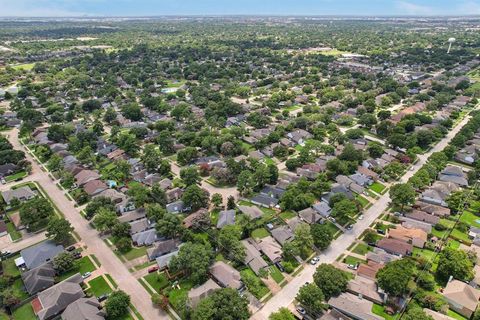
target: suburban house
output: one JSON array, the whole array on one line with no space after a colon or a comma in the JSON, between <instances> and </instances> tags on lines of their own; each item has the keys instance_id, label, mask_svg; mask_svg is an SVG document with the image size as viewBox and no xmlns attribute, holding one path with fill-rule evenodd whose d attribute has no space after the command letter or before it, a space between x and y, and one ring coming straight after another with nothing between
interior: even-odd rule
<instances>
[{"instance_id":1,"label":"suburban house","mask_svg":"<svg viewBox=\"0 0 480 320\"><path fill-rule=\"evenodd\" d=\"M31 301L34 312L40 320L46 320L51 319L58 315L66 309L68 305L79 299L84 297L85 295L80 284L84 283L81 275L77 273L77 274L39 293L37 297Z\"/></svg>"},{"instance_id":2,"label":"suburban house","mask_svg":"<svg viewBox=\"0 0 480 320\"><path fill-rule=\"evenodd\" d=\"M414 208L428 213L439 217L445 217L450 215L450 209L445 207L432 204L421 201L416 201L414 205Z\"/></svg>"},{"instance_id":3,"label":"suburban house","mask_svg":"<svg viewBox=\"0 0 480 320\"><path fill-rule=\"evenodd\" d=\"M82 186L86 184L87 182L100 179L100 175L95 171L85 169L81 171L74 176L77 186Z\"/></svg>"},{"instance_id":4,"label":"suburban house","mask_svg":"<svg viewBox=\"0 0 480 320\"><path fill-rule=\"evenodd\" d=\"M309 224L314 224L318 222L322 219L322 217L317 211L312 208L307 208L298 212L300 219Z\"/></svg>"},{"instance_id":5,"label":"suburban house","mask_svg":"<svg viewBox=\"0 0 480 320\"><path fill-rule=\"evenodd\" d=\"M134 245L139 246L148 246L154 243L160 239L156 230L156 229L152 228L132 235L132 241Z\"/></svg>"},{"instance_id":6,"label":"suburban house","mask_svg":"<svg viewBox=\"0 0 480 320\"><path fill-rule=\"evenodd\" d=\"M354 279L350 280L347 286L347 291L351 293L371 301L378 304L383 305L386 300L386 294L380 289L378 287L375 280L368 279L357 275Z\"/></svg>"},{"instance_id":7,"label":"suburban house","mask_svg":"<svg viewBox=\"0 0 480 320\"><path fill-rule=\"evenodd\" d=\"M9 205L12 201L12 200L16 199L20 201L26 201L31 199L38 195L27 186L24 186L19 188L5 191L2 192L2 196L6 204Z\"/></svg>"},{"instance_id":8,"label":"suburban house","mask_svg":"<svg viewBox=\"0 0 480 320\"><path fill-rule=\"evenodd\" d=\"M293 240L294 236L293 232L292 232L288 226L280 226L275 229L271 230L271 233L274 239L283 246L286 242Z\"/></svg>"},{"instance_id":9,"label":"suburban house","mask_svg":"<svg viewBox=\"0 0 480 320\"><path fill-rule=\"evenodd\" d=\"M184 218L182 223L185 228L191 228L196 223L205 219L205 218L209 218L208 216L208 212L206 209L202 208Z\"/></svg>"},{"instance_id":10,"label":"suburban house","mask_svg":"<svg viewBox=\"0 0 480 320\"><path fill-rule=\"evenodd\" d=\"M438 180L446 182L451 182L463 187L469 186L468 185L468 183L467 174L463 172L462 168L461 168L457 166L449 165L446 167L439 173Z\"/></svg>"},{"instance_id":11,"label":"suburban house","mask_svg":"<svg viewBox=\"0 0 480 320\"><path fill-rule=\"evenodd\" d=\"M220 229L228 225L234 225L235 223L235 214L236 214L235 210L224 210L219 213L219 215L217 224L217 228Z\"/></svg>"},{"instance_id":12,"label":"suburban house","mask_svg":"<svg viewBox=\"0 0 480 320\"><path fill-rule=\"evenodd\" d=\"M192 289L188 292L188 306L191 308L195 308L200 300L201 300L209 296L215 291L222 288L216 283L216 282L211 279L208 279L205 283L199 286Z\"/></svg>"},{"instance_id":13,"label":"suburban house","mask_svg":"<svg viewBox=\"0 0 480 320\"><path fill-rule=\"evenodd\" d=\"M476 289L465 283L457 280L453 280L448 283L443 292L444 297L448 303L451 309L464 316L469 319L475 311L477 307L478 302L480 298L480 290Z\"/></svg>"},{"instance_id":14,"label":"suburban house","mask_svg":"<svg viewBox=\"0 0 480 320\"><path fill-rule=\"evenodd\" d=\"M36 293L46 289L54 285L56 272L53 267L52 263L49 262L42 265L32 269L25 272L21 275L25 288L30 295L36 294Z\"/></svg>"},{"instance_id":15,"label":"suburban house","mask_svg":"<svg viewBox=\"0 0 480 320\"><path fill-rule=\"evenodd\" d=\"M239 272L231 266L222 261L216 261L210 268L210 273L214 280L221 286L225 288L228 287L234 289L239 289L243 287L243 283L241 281L241 277Z\"/></svg>"},{"instance_id":16,"label":"suburban house","mask_svg":"<svg viewBox=\"0 0 480 320\"><path fill-rule=\"evenodd\" d=\"M56 245L52 240L48 240L24 249L20 251L20 257L15 260L16 266L25 265L28 269L32 269L42 265L47 262L52 261L55 256L64 251L64 247L61 245Z\"/></svg>"},{"instance_id":17,"label":"suburban house","mask_svg":"<svg viewBox=\"0 0 480 320\"><path fill-rule=\"evenodd\" d=\"M105 320L106 314L102 309L102 307L98 300L94 297L89 298L81 298L68 305L64 312L62 313L61 318L63 320Z\"/></svg>"},{"instance_id":18,"label":"suburban house","mask_svg":"<svg viewBox=\"0 0 480 320\"><path fill-rule=\"evenodd\" d=\"M170 240L165 240L157 243L153 248L149 248L147 251L147 255L150 261L152 261L158 258L159 257L175 251L178 251L178 243L173 239L168 239Z\"/></svg>"},{"instance_id":19,"label":"suburban house","mask_svg":"<svg viewBox=\"0 0 480 320\"><path fill-rule=\"evenodd\" d=\"M405 241L395 239L387 238L383 238L376 243L377 247L382 249L389 253L400 256L404 256L409 255L413 252L413 245L405 242Z\"/></svg>"},{"instance_id":20,"label":"suburban house","mask_svg":"<svg viewBox=\"0 0 480 320\"><path fill-rule=\"evenodd\" d=\"M313 205L312 208L317 212L324 218L328 218L330 216L331 210L331 209L327 202L322 202L319 202Z\"/></svg>"},{"instance_id":21,"label":"suburban house","mask_svg":"<svg viewBox=\"0 0 480 320\"><path fill-rule=\"evenodd\" d=\"M342 293L337 297L333 297L328 300L328 304L329 304L331 308L335 309L339 312L344 314L349 317L356 320L383 320L383 317L378 316L372 313L373 302L370 301L357 296L350 293Z\"/></svg>"},{"instance_id":22,"label":"suburban house","mask_svg":"<svg viewBox=\"0 0 480 320\"><path fill-rule=\"evenodd\" d=\"M446 202L446 200L451 193L459 190L458 185L452 182L436 181L431 187L423 192L421 196L421 201L445 207L449 206Z\"/></svg>"},{"instance_id":23,"label":"suburban house","mask_svg":"<svg viewBox=\"0 0 480 320\"><path fill-rule=\"evenodd\" d=\"M258 242L258 246L261 252L273 263L279 262L282 258L282 247L273 237L269 236L263 238Z\"/></svg>"},{"instance_id":24,"label":"suburban house","mask_svg":"<svg viewBox=\"0 0 480 320\"><path fill-rule=\"evenodd\" d=\"M435 320L454 320L456 319L449 316L448 316L439 312L434 311L430 309L424 308L423 310L427 315L428 316L432 317Z\"/></svg>"},{"instance_id":25,"label":"suburban house","mask_svg":"<svg viewBox=\"0 0 480 320\"><path fill-rule=\"evenodd\" d=\"M389 230L388 235L390 238L404 241L410 243L415 247L419 248L423 248L427 240L427 234L424 230L418 229L408 229L401 226L397 226L397 228L393 228Z\"/></svg>"},{"instance_id":26,"label":"suburban house","mask_svg":"<svg viewBox=\"0 0 480 320\"><path fill-rule=\"evenodd\" d=\"M241 212L248 216L249 218L253 220L259 218L263 215L263 213L258 207L254 206L239 205L238 208Z\"/></svg>"},{"instance_id":27,"label":"suburban house","mask_svg":"<svg viewBox=\"0 0 480 320\"><path fill-rule=\"evenodd\" d=\"M99 194L107 189L108 189L108 187L103 181L99 180L92 180L88 182L83 186L84 191L90 196L94 196Z\"/></svg>"},{"instance_id":28,"label":"suburban house","mask_svg":"<svg viewBox=\"0 0 480 320\"><path fill-rule=\"evenodd\" d=\"M267 263L263 258L257 243L253 239L249 238L241 241L245 249L246 254L244 262L246 264L258 275L262 269L269 267Z\"/></svg>"}]
</instances>

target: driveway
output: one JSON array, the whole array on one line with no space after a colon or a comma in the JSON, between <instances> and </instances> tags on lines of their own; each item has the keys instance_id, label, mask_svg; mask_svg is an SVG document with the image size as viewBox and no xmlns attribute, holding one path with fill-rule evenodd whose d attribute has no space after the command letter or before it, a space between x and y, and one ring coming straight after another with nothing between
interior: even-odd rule
<instances>
[{"instance_id":1,"label":"driveway","mask_svg":"<svg viewBox=\"0 0 480 320\"><path fill-rule=\"evenodd\" d=\"M124 265L113 252L100 238L97 233L81 215L78 209L74 205L74 203L67 199L63 193L52 181L46 172L42 171L39 166L25 149L18 139L18 129L13 129L8 137L15 149L25 151L27 159L32 163L32 170L35 180L45 191L58 208L70 222L90 252L94 254L100 262L103 269L111 275L118 284L120 289L130 295L133 304L145 319L169 319L168 315L163 311L154 307L151 301L150 295ZM32 179L30 176L28 180Z\"/></svg>"},{"instance_id":2,"label":"driveway","mask_svg":"<svg viewBox=\"0 0 480 320\"><path fill-rule=\"evenodd\" d=\"M364 219L357 222L354 226L352 230L348 231L332 242L329 248L319 255L320 259L320 263L333 263L355 240L372 223L387 209L390 201L389 192L379 198L369 209L364 212ZM256 320L267 319L271 313L275 312L280 308L289 305L294 299L300 288L307 282L312 282L316 267L306 263L304 266L304 270L285 286L284 286L280 292L275 295L256 313L250 318ZM459 123L438 143L428 152L419 156L416 164L412 166L413 169L407 171L400 181L405 182L426 163L426 161L431 154L442 150L447 146L450 141L470 119L469 115ZM476 108L480 108L480 103Z\"/></svg>"}]
</instances>

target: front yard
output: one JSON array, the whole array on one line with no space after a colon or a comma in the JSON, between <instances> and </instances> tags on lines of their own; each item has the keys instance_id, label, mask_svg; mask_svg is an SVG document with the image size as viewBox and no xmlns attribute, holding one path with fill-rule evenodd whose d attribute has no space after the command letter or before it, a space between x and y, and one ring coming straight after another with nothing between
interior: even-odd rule
<instances>
[{"instance_id":1,"label":"front yard","mask_svg":"<svg viewBox=\"0 0 480 320\"><path fill-rule=\"evenodd\" d=\"M383 193L386 188L384 185L378 182L374 182L371 186L370 184L370 189L375 192L379 194L383 194Z\"/></svg>"},{"instance_id":2,"label":"front yard","mask_svg":"<svg viewBox=\"0 0 480 320\"><path fill-rule=\"evenodd\" d=\"M88 290L97 297L99 297L105 294L110 294L113 290L104 278L103 276L98 276L88 282L89 288Z\"/></svg>"},{"instance_id":3,"label":"front yard","mask_svg":"<svg viewBox=\"0 0 480 320\"><path fill-rule=\"evenodd\" d=\"M97 269L96 268L88 255L80 259L75 261L75 265L72 269L65 273L57 277L57 281L61 281L66 279L72 276L77 273L83 274L87 272L92 272Z\"/></svg>"}]
</instances>

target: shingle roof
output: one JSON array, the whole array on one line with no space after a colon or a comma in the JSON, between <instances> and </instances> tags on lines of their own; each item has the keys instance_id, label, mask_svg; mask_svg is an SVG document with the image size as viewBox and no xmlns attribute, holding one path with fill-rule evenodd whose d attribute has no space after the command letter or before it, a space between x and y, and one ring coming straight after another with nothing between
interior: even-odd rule
<instances>
[{"instance_id":1,"label":"shingle roof","mask_svg":"<svg viewBox=\"0 0 480 320\"><path fill-rule=\"evenodd\" d=\"M256 219L262 216L263 212L257 207L256 206L252 206L240 205L238 207L240 211L248 216L252 219Z\"/></svg>"},{"instance_id":2,"label":"shingle roof","mask_svg":"<svg viewBox=\"0 0 480 320\"><path fill-rule=\"evenodd\" d=\"M240 273L235 269L231 266L222 261L216 261L210 268L210 272L213 278L215 278L222 286L237 289L241 288L242 285Z\"/></svg>"},{"instance_id":3,"label":"shingle roof","mask_svg":"<svg viewBox=\"0 0 480 320\"><path fill-rule=\"evenodd\" d=\"M64 247L61 245L57 245L52 241L48 240L35 245L25 249L21 250L20 254L24 260L25 264L28 269L32 269L37 267L53 259L55 256L64 251Z\"/></svg>"},{"instance_id":4,"label":"shingle roof","mask_svg":"<svg viewBox=\"0 0 480 320\"><path fill-rule=\"evenodd\" d=\"M90 298L81 298L68 305L64 312L62 313L61 318L63 320L105 320L106 313L101 310L101 305L96 298L92 297Z\"/></svg>"},{"instance_id":5,"label":"shingle roof","mask_svg":"<svg viewBox=\"0 0 480 320\"><path fill-rule=\"evenodd\" d=\"M480 298L480 291L461 281L453 280L448 283L443 292L444 296L457 304L462 306L468 310L475 311L477 305Z\"/></svg>"},{"instance_id":6,"label":"shingle roof","mask_svg":"<svg viewBox=\"0 0 480 320\"><path fill-rule=\"evenodd\" d=\"M31 187L25 186L19 188L2 192L2 196L6 203L9 204L14 199L28 199L36 196L36 193L29 188Z\"/></svg>"},{"instance_id":7,"label":"shingle roof","mask_svg":"<svg viewBox=\"0 0 480 320\"><path fill-rule=\"evenodd\" d=\"M52 286L55 282L54 278L56 273L51 263L46 263L42 265L25 272L22 275L22 279L24 283L26 289L29 294L32 295L36 293Z\"/></svg>"},{"instance_id":8,"label":"shingle roof","mask_svg":"<svg viewBox=\"0 0 480 320\"><path fill-rule=\"evenodd\" d=\"M195 288L191 289L188 293L189 305L194 308L198 303L201 299L205 298L212 294L215 290L221 289L221 288L216 282L211 279L209 279L203 284Z\"/></svg>"},{"instance_id":9,"label":"shingle roof","mask_svg":"<svg viewBox=\"0 0 480 320\"><path fill-rule=\"evenodd\" d=\"M231 225L235 224L235 210L224 210L219 213L219 216L217 224L217 228L223 228L224 226Z\"/></svg>"}]
</instances>

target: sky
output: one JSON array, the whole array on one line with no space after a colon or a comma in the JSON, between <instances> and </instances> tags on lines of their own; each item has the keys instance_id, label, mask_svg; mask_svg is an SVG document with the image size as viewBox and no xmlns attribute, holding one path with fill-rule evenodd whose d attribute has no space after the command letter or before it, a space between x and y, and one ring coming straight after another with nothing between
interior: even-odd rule
<instances>
[{"instance_id":1,"label":"sky","mask_svg":"<svg viewBox=\"0 0 480 320\"><path fill-rule=\"evenodd\" d=\"M0 16L35 17L86 16L150 16L173 15L349 15L372 16L386 15L391 16L407 15L422 16L449 15L480 15L480 0L0 0Z\"/></svg>"}]
</instances>

